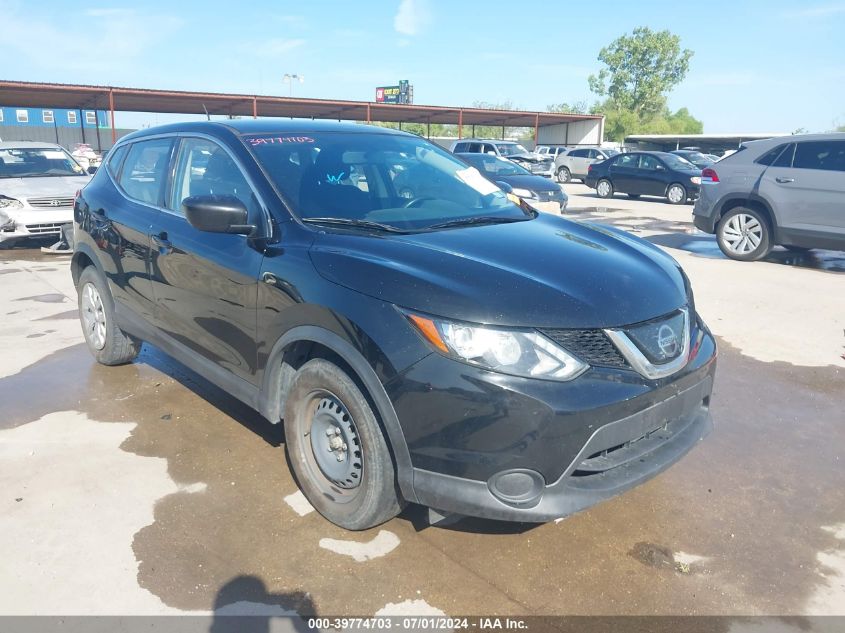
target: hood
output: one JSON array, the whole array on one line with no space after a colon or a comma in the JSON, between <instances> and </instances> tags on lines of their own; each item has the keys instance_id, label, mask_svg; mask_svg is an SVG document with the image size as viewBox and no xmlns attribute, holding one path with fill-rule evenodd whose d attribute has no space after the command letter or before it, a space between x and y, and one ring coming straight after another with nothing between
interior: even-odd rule
<instances>
[{"instance_id":1,"label":"hood","mask_svg":"<svg viewBox=\"0 0 845 633\"><path fill-rule=\"evenodd\" d=\"M585 225L542 213L534 220L507 224L485 225L407 235L370 235L333 232L320 233L311 248L311 258L320 274L330 281L398 306L452 319L507 326L577 328L616 327L650 319L675 310L686 302L684 283L676 262L653 245L614 229Z\"/></svg>"},{"instance_id":2,"label":"hood","mask_svg":"<svg viewBox=\"0 0 845 633\"><path fill-rule=\"evenodd\" d=\"M80 176L32 177L24 178L0 178L0 195L18 199L45 197L74 197L76 191L84 187L91 179L90 175Z\"/></svg>"},{"instance_id":3,"label":"hood","mask_svg":"<svg viewBox=\"0 0 845 633\"><path fill-rule=\"evenodd\" d=\"M521 188L533 191L552 191L561 190L559 186L548 178L542 176L530 175L512 175L510 176L498 176L493 179L504 182L515 188Z\"/></svg>"}]
</instances>

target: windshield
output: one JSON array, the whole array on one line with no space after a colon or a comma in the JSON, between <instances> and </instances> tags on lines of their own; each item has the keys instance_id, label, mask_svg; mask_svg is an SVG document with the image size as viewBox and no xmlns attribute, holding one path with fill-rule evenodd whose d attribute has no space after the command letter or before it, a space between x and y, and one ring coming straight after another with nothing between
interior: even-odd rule
<instances>
[{"instance_id":1,"label":"windshield","mask_svg":"<svg viewBox=\"0 0 845 633\"><path fill-rule=\"evenodd\" d=\"M505 222L533 217L533 212L518 206L474 167L469 166L444 150L420 138L382 133L338 132L296 136L272 134L244 136L244 140L295 213L304 220L329 219L377 223L406 231L424 230L435 225L476 217Z\"/></svg>"},{"instance_id":2,"label":"windshield","mask_svg":"<svg viewBox=\"0 0 845 633\"><path fill-rule=\"evenodd\" d=\"M509 156L519 154L525 154L529 153L527 149L520 144L514 143L506 143L502 144L495 144L498 150L500 155L505 156Z\"/></svg>"},{"instance_id":3,"label":"windshield","mask_svg":"<svg viewBox=\"0 0 845 633\"><path fill-rule=\"evenodd\" d=\"M661 157L669 168L680 170L697 170L698 168L687 160L675 154L663 154Z\"/></svg>"},{"instance_id":4,"label":"windshield","mask_svg":"<svg viewBox=\"0 0 845 633\"><path fill-rule=\"evenodd\" d=\"M86 174L81 166L61 148L6 148L0 150L0 178L17 178L63 176L80 176Z\"/></svg>"},{"instance_id":5,"label":"windshield","mask_svg":"<svg viewBox=\"0 0 845 633\"><path fill-rule=\"evenodd\" d=\"M602 152L608 156L608 157L612 157L617 155L621 153L619 150L613 149L602 149Z\"/></svg>"},{"instance_id":6,"label":"windshield","mask_svg":"<svg viewBox=\"0 0 845 633\"><path fill-rule=\"evenodd\" d=\"M533 175L531 172L509 160L492 155L478 154L462 154L461 157L475 167L485 175L494 180L498 177L505 176L516 176Z\"/></svg>"}]
</instances>

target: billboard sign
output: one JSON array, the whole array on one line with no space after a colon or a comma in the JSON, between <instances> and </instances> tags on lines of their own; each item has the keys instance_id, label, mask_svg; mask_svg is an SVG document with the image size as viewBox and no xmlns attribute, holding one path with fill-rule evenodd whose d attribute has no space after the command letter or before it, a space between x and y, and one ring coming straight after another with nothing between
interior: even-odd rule
<instances>
[{"instance_id":1,"label":"billboard sign","mask_svg":"<svg viewBox=\"0 0 845 633\"><path fill-rule=\"evenodd\" d=\"M401 80L398 85L390 86L382 86L376 88L376 103L399 104L409 104L413 103L413 87L409 85L408 80Z\"/></svg>"}]
</instances>

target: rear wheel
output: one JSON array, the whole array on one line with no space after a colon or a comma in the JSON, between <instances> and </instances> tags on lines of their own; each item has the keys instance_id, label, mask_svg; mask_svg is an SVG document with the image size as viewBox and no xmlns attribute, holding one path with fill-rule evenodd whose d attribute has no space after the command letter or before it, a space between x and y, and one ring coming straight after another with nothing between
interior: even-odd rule
<instances>
[{"instance_id":1,"label":"rear wheel","mask_svg":"<svg viewBox=\"0 0 845 633\"><path fill-rule=\"evenodd\" d=\"M770 231L768 223L765 217L755 209L744 207L736 207L722 217L717 227L717 243L724 254L733 259L741 261L755 261L765 256L770 251Z\"/></svg>"},{"instance_id":2,"label":"rear wheel","mask_svg":"<svg viewBox=\"0 0 845 633\"><path fill-rule=\"evenodd\" d=\"M597 182L596 190L598 197L605 199L613 197L614 192L613 185L608 179L602 179Z\"/></svg>"},{"instance_id":3,"label":"rear wheel","mask_svg":"<svg viewBox=\"0 0 845 633\"><path fill-rule=\"evenodd\" d=\"M136 358L140 350L141 341L125 333L118 326L115 319L114 304L104 277L93 265L83 269L77 285L79 314L85 340L90 351L99 363L111 366L129 363Z\"/></svg>"},{"instance_id":4,"label":"rear wheel","mask_svg":"<svg viewBox=\"0 0 845 633\"><path fill-rule=\"evenodd\" d=\"M557 174L558 181L562 183L567 183L571 181L571 172L567 167L563 166L558 169Z\"/></svg>"},{"instance_id":5,"label":"rear wheel","mask_svg":"<svg viewBox=\"0 0 845 633\"><path fill-rule=\"evenodd\" d=\"M295 375L286 400L284 420L287 453L299 485L309 502L329 521L350 530L363 530L379 525L398 514L402 507L393 464L383 432L367 400L353 380L339 367L324 359L313 359L302 366Z\"/></svg>"},{"instance_id":6,"label":"rear wheel","mask_svg":"<svg viewBox=\"0 0 845 633\"><path fill-rule=\"evenodd\" d=\"M672 183L667 190L666 197L669 203L676 205L685 203L687 199L687 192L684 186L678 183Z\"/></svg>"}]
</instances>

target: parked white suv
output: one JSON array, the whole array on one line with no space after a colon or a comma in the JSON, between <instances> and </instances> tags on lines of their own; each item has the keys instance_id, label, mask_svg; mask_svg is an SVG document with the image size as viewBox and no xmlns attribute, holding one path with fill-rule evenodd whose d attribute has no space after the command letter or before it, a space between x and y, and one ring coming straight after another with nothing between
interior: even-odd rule
<instances>
[{"instance_id":1,"label":"parked white suv","mask_svg":"<svg viewBox=\"0 0 845 633\"><path fill-rule=\"evenodd\" d=\"M575 148L557 156L555 161L554 172L558 182L564 183L569 182L573 179L585 179L590 165L607 159L620 153L618 150L605 148Z\"/></svg>"},{"instance_id":2,"label":"parked white suv","mask_svg":"<svg viewBox=\"0 0 845 633\"><path fill-rule=\"evenodd\" d=\"M15 141L11 142L0 142L0 249L12 248L19 240L34 237L60 237L61 227L73 222L73 205L75 193L87 184L91 176L59 145L39 142Z\"/></svg>"}]
</instances>

